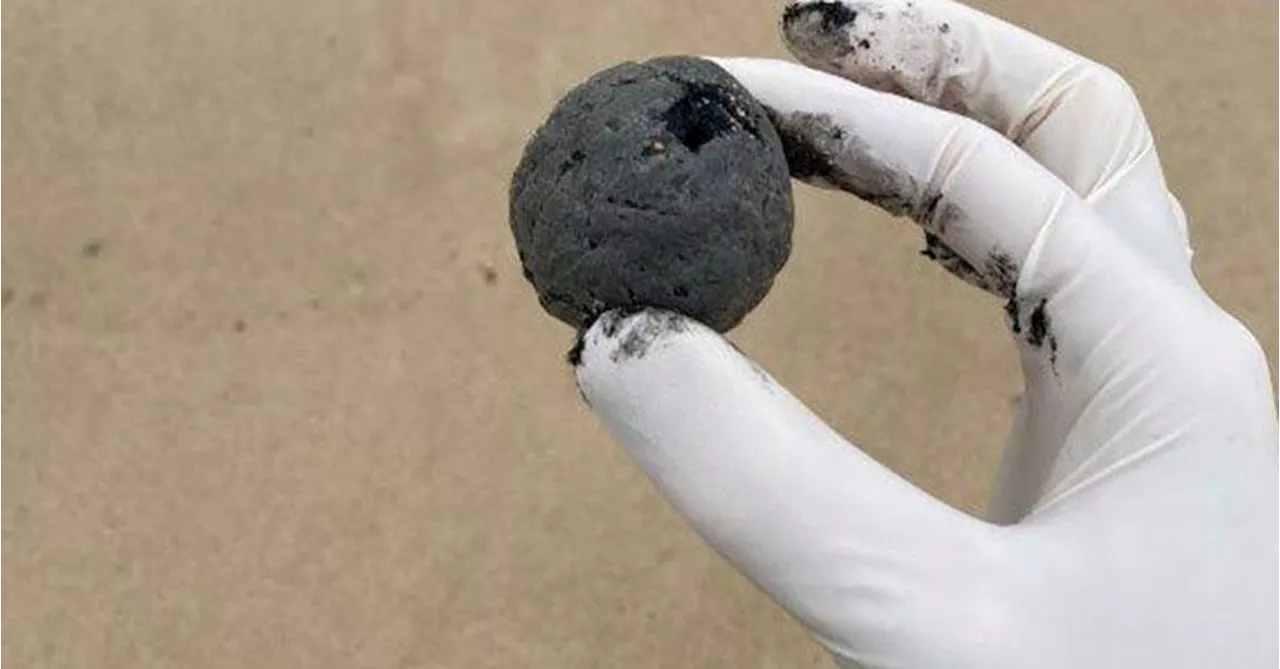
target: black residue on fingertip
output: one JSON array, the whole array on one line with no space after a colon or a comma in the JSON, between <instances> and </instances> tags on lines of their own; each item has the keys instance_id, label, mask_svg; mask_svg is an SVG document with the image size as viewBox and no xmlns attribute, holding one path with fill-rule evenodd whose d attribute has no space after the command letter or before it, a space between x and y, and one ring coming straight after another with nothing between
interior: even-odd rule
<instances>
[{"instance_id":1,"label":"black residue on fingertip","mask_svg":"<svg viewBox=\"0 0 1280 669\"><path fill-rule=\"evenodd\" d=\"M951 28L949 24L945 22L940 24L938 28L940 32L945 34L949 32Z\"/></svg>"},{"instance_id":2,"label":"black residue on fingertip","mask_svg":"<svg viewBox=\"0 0 1280 669\"><path fill-rule=\"evenodd\" d=\"M581 365L587 331L598 326L600 334L607 339L614 340L610 360L616 363L644 357L654 343L664 335L685 331L688 327L687 318L677 313L635 305L610 309L600 314L579 331L574 345L566 355L567 362L574 367ZM629 322L629 326L624 331L623 324Z\"/></svg>"},{"instance_id":3,"label":"black residue on fingertip","mask_svg":"<svg viewBox=\"0 0 1280 669\"><path fill-rule=\"evenodd\" d=\"M635 322L622 337L609 357L613 362L618 363L628 360L643 358L657 340L668 334L682 332L688 328L684 317L676 313L651 309L643 309L646 313Z\"/></svg>"},{"instance_id":4,"label":"black residue on fingertip","mask_svg":"<svg viewBox=\"0 0 1280 669\"><path fill-rule=\"evenodd\" d=\"M871 45L868 39L864 38L857 42L858 48L865 49L869 49Z\"/></svg>"},{"instance_id":5,"label":"black residue on fingertip","mask_svg":"<svg viewBox=\"0 0 1280 669\"><path fill-rule=\"evenodd\" d=\"M1009 326L1012 332L1015 336L1021 334L1022 330L1020 308L1020 306L1016 297L1010 297L1005 304L1004 311L1009 321Z\"/></svg>"},{"instance_id":6,"label":"black residue on fingertip","mask_svg":"<svg viewBox=\"0 0 1280 669\"><path fill-rule=\"evenodd\" d=\"M566 354L565 358L567 363L574 367L580 366L582 359L582 355L585 348L585 338L586 328L578 330L576 334L574 344Z\"/></svg>"},{"instance_id":7,"label":"black residue on fingertip","mask_svg":"<svg viewBox=\"0 0 1280 669\"><path fill-rule=\"evenodd\" d=\"M938 235L930 232L925 232L925 248L920 251L921 255L932 260L954 276L981 289L989 291L985 278L976 268L944 243Z\"/></svg>"},{"instance_id":8,"label":"black residue on fingertip","mask_svg":"<svg viewBox=\"0 0 1280 669\"><path fill-rule=\"evenodd\" d=\"M1016 292L1016 287L1019 271L1017 264L1009 253L996 249L989 254L984 267L984 274L989 291L999 296L1013 299Z\"/></svg>"},{"instance_id":9,"label":"black residue on fingertip","mask_svg":"<svg viewBox=\"0 0 1280 669\"><path fill-rule=\"evenodd\" d=\"M942 244L940 238L936 235L932 233L926 232L924 236L925 247L920 252L921 256L934 260L940 259L939 251Z\"/></svg>"},{"instance_id":10,"label":"black residue on fingertip","mask_svg":"<svg viewBox=\"0 0 1280 669\"><path fill-rule=\"evenodd\" d=\"M821 27L823 31L832 31L843 27L853 22L857 16L857 12L851 8L840 2L821 1L817 2L792 4L785 9L783 15L783 24L786 25L794 22L812 13L818 13L821 17Z\"/></svg>"},{"instance_id":11,"label":"black residue on fingertip","mask_svg":"<svg viewBox=\"0 0 1280 669\"><path fill-rule=\"evenodd\" d=\"M566 355L566 361L571 365L576 367L580 364L584 350L587 333L598 324L602 335L608 338L616 337L625 318L643 310L644 307L637 305L628 305L607 309L601 309L590 314L583 320L583 324L577 331L574 344Z\"/></svg>"},{"instance_id":12,"label":"black residue on fingertip","mask_svg":"<svg viewBox=\"0 0 1280 669\"><path fill-rule=\"evenodd\" d=\"M811 2L791 5L783 12L781 27L785 40L792 49L807 53L809 57L834 62L853 54L860 47L852 35L854 22L858 17L858 12L841 2Z\"/></svg>"},{"instance_id":13,"label":"black residue on fingertip","mask_svg":"<svg viewBox=\"0 0 1280 669\"><path fill-rule=\"evenodd\" d=\"M1055 375L1058 373L1057 366L1059 343L1057 337L1053 330L1053 324L1047 309L1048 302L1047 298L1041 298L1031 312L1028 318L1028 323L1026 331L1026 340L1029 345L1041 350L1047 349L1049 364Z\"/></svg>"},{"instance_id":14,"label":"black residue on fingertip","mask_svg":"<svg viewBox=\"0 0 1280 669\"><path fill-rule=\"evenodd\" d=\"M782 140L783 151L792 177L819 187L836 187L878 207L895 216L918 215L921 203L929 199L919 197L920 188L910 176L900 174L892 167L877 159L857 137L847 137L845 132L829 115L804 112L795 112L785 115L766 107L766 112Z\"/></svg>"},{"instance_id":15,"label":"black residue on fingertip","mask_svg":"<svg viewBox=\"0 0 1280 669\"><path fill-rule=\"evenodd\" d=\"M954 202L949 201L938 203L930 212L930 218L920 221L922 227L939 235L946 235L953 224L964 221L969 218L964 209Z\"/></svg>"},{"instance_id":16,"label":"black residue on fingertip","mask_svg":"<svg viewBox=\"0 0 1280 669\"><path fill-rule=\"evenodd\" d=\"M939 191L928 192L922 197L918 207L911 217L926 228L932 225L939 206L942 201L942 193ZM938 232L944 232L942 229Z\"/></svg>"},{"instance_id":17,"label":"black residue on fingertip","mask_svg":"<svg viewBox=\"0 0 1280 669\"><path fill-rule=\"evenodd\" d=\"M622 322L628 317L645 310L644 306L636 304L629 304L611 308L595 315L586 322L585 328L589 329L598 321L602 333L605 337L612 338L617 336L620 330Z\"/></svg>"},{"instance_id":18,"label":"black residue on fingertip","mask_svg":"<svg viewBox=\"0 0 1280 669\"><path fill-rule=\"evenodd\" d=\"M791 176L802 181L817 178L829 181L838 168L832 155L822 149L810 133L802 132L797 125L771 108L766 107L766 112L781 138L786 160ZM829 139L839 141L843 136L843 131L837 126L828 123Z\"/></svg>"},{"instance_id":19,"label":"black residue on fingertip","mask_svg":"<svg viewBox=\"0 0 1280 669\"><path fill-rule=\"evenodd\" d=\"M1037 348L1043 347L1051 337L1050 330L1051 322L1046 310L1047 298L1042 298L1033 309L1029 317L1027 336L1028 343Z\"/></svg>"},{"instance_id":20,"label":"black residue on fingertip","mask_svg":"<svg viewBox=\"0 0 1280 669\"><path fill-rule=\"evenodd\" d=\"M1030 347L1041 350L1047 349L1050 364L1056 374L1059 344L1048 309L1048 298L1039 298L1027 313L1026 309L1031 303L1031 299L1011 297L1006 304L1005 311L1009 319L1010 328L1015 337L1019 337Z\"/></svg>"}]
</instances>

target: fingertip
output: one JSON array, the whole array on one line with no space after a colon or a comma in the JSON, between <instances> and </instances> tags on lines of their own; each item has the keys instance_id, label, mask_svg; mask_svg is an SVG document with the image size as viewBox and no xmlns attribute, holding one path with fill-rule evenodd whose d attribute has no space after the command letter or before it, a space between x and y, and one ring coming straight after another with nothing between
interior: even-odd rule
<instances>
[{"instance_id":1,"label":"fingertip","mask_svg":"<svg viewBox=\"0 0 1280 669\"><path fill-rule=\"evenodd\" d=\"M777 383L715 330L685 315L653 308L607 311L582 333L574 367L579 389L593 410L612 427L643 423L648 429L675 430L693 413L713 425L719 413L736 413L735 403L745 406L775 401L780 394Z\"/></svg>"},{"instance_id":2,"label":"fingertip","mask_svg":"<svg viewBox=\"0 0 1280 669\"><path fill-rule=\"evenodd\" d=\"M707 326L679 313L652 308L614 309L602 314L581 334L570 356L582 392L594 406L598 396L639 381L661 383L661 374L648 373L645 368L668 367L663 361L673 354L672 348L680 348L680 356L696 356L698 350L713 349L722 338Z\"/></svg>"},{"instance_id":3,"label":"fingertip","mask_svg":"<svg viewBox=\"0 0 1280 669\"><path fill-rule=\"evenodd\" d=\"M711 332L709 328L688 317L675 312L646 307L642 308L619 308L603 312L580 336L571 354L571 363L581 372L608 366L624 365L645 358L655 347L661 348L669 345L674 338L698 329Z\"/></svg>"},{"instance_id":4,"label":"fingertip","mask_svg":"<svg viewBox=\"0 0 1280 669\"><path fill-rule=\"evenodd\" d=\"M790 0L784 9L779 21L779 28L783 43L794 56L809 66L824 69L835 69L844 58L857 49L857 40L850 41L848 34L860 11L844 2Z\"/></svg>"}]
</instances>

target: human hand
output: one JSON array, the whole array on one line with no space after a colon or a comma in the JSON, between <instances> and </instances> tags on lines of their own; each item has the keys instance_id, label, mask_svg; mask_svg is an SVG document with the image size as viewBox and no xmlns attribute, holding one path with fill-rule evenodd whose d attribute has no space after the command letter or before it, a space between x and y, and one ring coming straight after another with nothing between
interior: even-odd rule
<instances>
[{"instance_id":1,"label":"human hand","mask_svg":"<svg viewBox=\"0 0 1280 669\"><path fill-rule=\"evenodd\" d=\"M852 667L1268 667L1277 663L1277 426L1266 362L1253 337L1203 293L1191 271L1183 211L1167 190L1150 132L1129 86L1114 72L1005 23L945 0L806 2L786 9L782 30L788 46L807 67L764 59L715 59L771 110L786 145L793 177L844 190L914 220L924 229L928 251L951 271L1001 297L1024 370L1026 390L999 471L987 522L968 517L920 491L849 444L712 330L673 313L606 313L584 335L576 372L583 394L601 420L701 536L812 631L842 665Z\"/></svg>"}]
</instances>

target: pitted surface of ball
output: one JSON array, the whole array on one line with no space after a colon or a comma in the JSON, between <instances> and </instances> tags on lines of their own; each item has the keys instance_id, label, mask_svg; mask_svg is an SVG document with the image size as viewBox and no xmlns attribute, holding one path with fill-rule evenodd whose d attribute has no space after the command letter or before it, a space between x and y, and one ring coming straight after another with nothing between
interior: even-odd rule
<instances>
[{"instance_id":1,"label":"pitted surface of ball","mask_svg":"<svg viewBox=\"0 0 1280 669\"><path fill-rule=\"evenodd\" d=\"M763 107L723 69L708 60L670 56L641 63L625 63L603 71L568 93L529 141L510 185L510 218L525 275L533 284L544 307L554 316L581 329L609 308L650 306L684 313L722 332L733 327L762 300L790 253L793 209L788 169L780 140Z\"/></svg>"}]
</instances>

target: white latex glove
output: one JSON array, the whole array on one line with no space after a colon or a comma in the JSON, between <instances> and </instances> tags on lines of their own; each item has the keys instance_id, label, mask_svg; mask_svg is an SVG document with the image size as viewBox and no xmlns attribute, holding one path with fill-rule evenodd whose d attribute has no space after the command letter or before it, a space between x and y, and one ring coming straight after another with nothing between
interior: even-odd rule
<instances>
[{"instance_id":1,"label":"white latex glove","mask_svg":"<svg viewBox=\"0 0 1280 669\"><path fill-rule=\"evenodd\" d=\"M814 69L766 59L716 59L772 111L786 141L793 176L838 187L916 220L929 236L934 255L958 273L1003 297L1027 384L986 522L964 515L920 491L849 444L716 333L681 316L656 311L606 314L585 333L577 377L583 393L603 422L701 536L812 631L843 666L873 668L1263 668L1277 665L1277 426L1266 362L1253 337L1203 293L1190 269L1184 217L1164 183L1152 138L1132 92L1116 73L1003 22L943 0L808 3L786 9L783 33L795 56Z\"/></svg>"}]
</instances>

